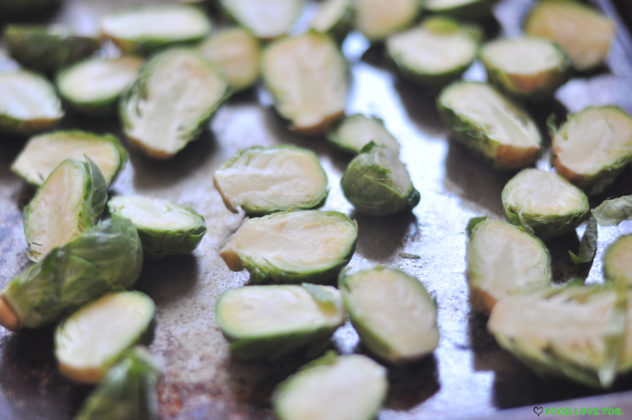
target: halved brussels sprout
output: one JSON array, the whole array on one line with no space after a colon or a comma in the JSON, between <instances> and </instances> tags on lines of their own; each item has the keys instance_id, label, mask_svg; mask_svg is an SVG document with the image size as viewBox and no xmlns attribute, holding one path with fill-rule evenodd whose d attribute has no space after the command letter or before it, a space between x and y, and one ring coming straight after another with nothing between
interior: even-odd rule
<instances>
[{"instance_id":1,"label":"halved brussels sprout","mask_svg":"<svg viewBox=\"0 0 632 420\"><path fill-rule=\"evenodd\" d=\"M272 282L276 283L321 282L333 279L349 261L354 251L357 238L357 224L342 213L330 211L304 210L306 211L283 212L246 220L220 251L220 255L232 271L239 271L245 268L250 272L251 283Z\"/></svg>"},{"instance_id":2,"label":"halved brussels sprout","mask_svg":"<svg viewBox=\"0 0 632 420\"><path fill-rule=\"evenodd\" d=\"M452 131L456 139L473 152L492 162L497 168L518 169L527 166L535 161L540 150L542 140L536 124L525 110L488 84L479 82L455 82L443 89L438 99L437 105L442 120Z\"/></svg>"},{"instance_id":3,"label":"halved brussels sprout","mask_svg":"<svg viewBox=\"0 0 632 420\"><path fill-rule=\"evenodd\" d=\"M354 5L355 11L354 27L372 41L378 41L383 39L391 34L402 30L411 25L420 14L422 2L419 0L391 0L387 2L380 0L356 0Z\"/></svg>"},{"instance_id":4,"label":"halved brussels sprout","mask_svg":"<svg viewBox=\"0 0 632 420\"><path fill-rule=\"evenodd\" d=\"M560 174L581 188L589 195L598 194L614 181L621 172L632 160L632 117L620 108L613 106L602 106L600 107L588 107L577 113L570 115L565 123L558 129L551 133L552 138L554 166Z\"/></svg>"},{"instance_id":5,"label":"halved brussels sprout","mask_svg":"<svg viewBox=\"0 0 632 420\"><path fill-rule=\"evenodd\" d=\"M423 9L431 13L444 14L470 20L475 19L483 19L491 16L492 6L499 0L425 0L423 4Z\"/></svg>"},{"instance_id":6,"label":"halved brussels sprout","mask_svg":"<svg viewBox=\"0 0 632 420\"><path fill-rule=\"evenodd\" d=\"M551 283L551 259L547 248L540 240L517 227L508 223L496 220L482 220L472 228L467 248L467 262L466 275L470 291L470 301L474 310L484 313L489 313L497 302L522 290L546 286Z\"/></svg>"},{"instance_id":7,"label":"halved brussels sprout","mask_svg":"<svg viewBox=\"0 0 632 420\"><path fill-rule=\"evenodd\" d=\"M230 28L218 32L198 45L198 49L201 55L216 65L224 74L227 82L234 91L239 91L247 88L255 84L259 77L260 69L260 60L261 50L258 40L249 32L242 28Z\"/></svg>"},{"instance_id":8,"label":"halved brussels sprout","mask_svg":"<svg viewBox=\"0 0 632 420\"><path fill-rule=\"evenodd\" d=\"M400 144L397 140L386 128L382 120L375 117L369 117L362 114L355 114L346 117L327 131L327 140L342 150L351 154L356 155L368 144L372 141L379 145L385 146L396 155L399 155Z\"/></svg>"},{"instance_id":9,"label":"halved brussels sprout","mask_svg":"<svg viewBox=\"0 0 632 420\"><path fill-rule=\"evenodd\" d=\"M226 291L219 298L216 305L216 316L218 324L224 335L229 340L232 355L237 358L253 360L276 360L289 353L306 349L329 340L334 331L344 322L344 311L340 293L333 287L308 284L301 286L294 285L264 286L249 286Z\"/></svg>"},{"instance_id":10,"label":"halved brussels sprout","mask_svg":"<svg viewBox=\"0 0 632 420\"><path fill-rule=\"evenodd\" d=\"M443 17L431 17L423 21L421 25L389 37L386 42L386 50L388 55L403 75L420 84L430 86L441 86L460 77L476 58L478 50L479 41L482 35L480 28L470 25L462 25L451 19Z\"/></svg>"},{"instance_id":11,"label":"halved brussels sprout","mask_svg":"<svg viewBox=\"0 0 632 420\"><path fill-rule=\"evenodd\" d=\"M265 148L258 146L250 147L239 152L215 172L214 183L228 208L235 213L240 205L248 214L261 215L279 211L314 208L322 204L328 195L327 177L316 154L309 150L297 147L284 145Z\"/></svg>"},{"instance_id":12,"label":"halved brussels sprout","mask_svg":"<svg viewBox=\"0 0 632 420\"><path fill-rule=\"evenodd\" d=\"M106 295L83 306L58 325L55 334L55 354L60 372L74 381L85 383L98 383L103 377L109 368L117 362L127 350L136 344L148 330L155 314L155 305L150 297L138 291L124 291Z\"/></svg>"},{"instance_id":13,"label":"halved brussels sprout","mask_svg":"<svg viewBox=\"0 0 632 420\"><path fill-rule=\"evenodd\" d=\"M135 228L128 220L114 217L86 231L63 247L54 249L38 262L25 270L13 279L0 294L0 325L14 331L22 327L35 328L55 321L65 314L111 290L130 287L134 285L140 275L143 259L141 243Z\"/></svg>"},{"instance_id":14,"label":"halved brussels sprout","mask_svg":"<svg viewBox=\"0 0 632 420\"><path fill-rule=\"evenodd\" d=\"M6 29L4 34L8 49L13 58L25 67L44 73L52 73L81 59L88 56L98 49L100 45L99 40L95 37L84 36L73 34L65 27L57 26L49 27L42 25L9 25Z\"/></svg>"},{"instance_id":15,"label":"halved brussels sprout","mask_svg":"<svg viewBox=\"0 0 632 420\"><path fill-rule=\"evenodd\" d=\"M502 192L502 201L506 217L509 222L533 230L536 235L544 239L551 238L572 232L586 217L590 209L587 196L582 191L554 172L530 168L523 170L513 177L505 186Z\"/></svg>"},{"instance_id":16,"label":"halved brussels sprout","mask_svg":"<svg viewBox=\"0 0 632 420\"><path fill-rule=\"evenodd\" d=\"M414 187L406 168L396 155L384 146L379 146L371 142L350 162L345 171L341 180L341 185L344 195L354 206L358 211L366 214L379 216L395 214L404 211L410 210L416 206L420 199L419 193Z\"/></svg>"},{"instance_id":17,"label":"halved brussels sprout","mask_svg":"<svg viewBox=\"0 0 632 420\"><path fill-rule=\"evenodd\" d=\"M579 2L567 0L547 0L538 2L525 22L524 29L527 34L549 39L559 44L568 55L575 69L582 71L590 70L602 64L608 53L611 44L615 36L615 25L611 20L594 9Z\"/></svg>"},{"instance_id":18,"label":"halved brussels sprout","mask_svg":"<svg viewBox=\"0 0 632 420\"><path fill-rule=\"evenodd\" d=\"M108 196L106 182L96 164L88 158L88 162L82 162L72 159L66 159L54 170L42 185L24 211L23 216L24 230L27 242L30 248L30 257L36 262L51 250L64 245L87 229L95 225L103 212Z\"/></svg>"},{"instance_id":19,"label":"halved brussels sprout","mask_svg":"<svg viewBox=\"0 0 632 420\"><path fill-rule=\"evenodd\" d=\"M157 381L161 373L161 368L149 352L138 346L127 352L123 358L109 370L95 390L91 392L83 404L75 420L109 419L115 416L117 420L153 420L158 419L158 402L156 394Z\"/></svg>"},{"instance_id":20,"label":"halved brussels sprout","mask_svg":"<svg viewBox=\"0 0 632 420\"><path fill-rule=\"evenodd\" d=\"M211 31L211 22L203 11L195 7L171 3L173 4L152 4L123 9L103 17L101 21L101 32L104 37L110 39L125 53L147 55L169 46L191 43L203 40Z\"/></svg>"},{"instance_id":21,"label":"halved brussels sprout","mask_svg":"<svg viewBox=\"0 0 632 420\"><path fill-rule=\"evenodd\" d=\"M148 255L157 258L170 255L190 253L198 246L206 232L205 218L191 208L161 199L138 196L117 196L108 201L109 213L129 219L135 225L141 240L144 252Z\"/></svg>"},{"instance_id":22,"label":"halved brussels sprout","mask_svg":"<svg viewBox=\"0 0 632 420\"><path fill-rule=\"evenodd\" d=\"M238 23L252 32L255 37L267 40L277 38L288 34L299 17L305 5L305 0L268 0L264 2L257 0L220 0L220 3L225 11Z\"/></svg>"},{"instance_id":23,"label":"halved brussels sprout","mask_svg":"<svg viewBox=\"0 0 632 420\"><path fill-rule=\"evenodd\" d=\"M523 36L522 37L498 39L485 44L480 51L480 57L485 67L490 82L505 92L515 97L536 102L546 100L553 96L554 91L567 80L570 72L570 64L568 58L562 49L555 43L543 38Z\"/></svg>"},{"instance_id":24,"label":"halved brussels sprout","mask_svg":"<svg viewBox=\"0 0 632 420\"><path fill-rule=\"evenodd\" d=\"M287 379L276 388L272 397L272 402L275 414L281 420L325 419L330 420L367 420L375 418L387 394L388 386L386 369L366 356L358 355L337 356L332 352L300 368L298 372Z\"/></svg>"},{"instance_id":25,"label":"halved brussels sprout","mask_svg":"<svg viewBox=\"0 0 632 420\"><path fill-rule=\"evenodd\" d=\"M294 130L301 132L314 133L323 131L329 123L339 118L344 112L349 87L346 62L340 50L329 36L317 33L310 33L282 39L271 44L263 51L262 74L266 86L275 98L275 106L280 115L289 120Z\"/></svg>"},{"instance_id":26,"label":"halved brussels sprout","mask_svg":"<svg viewBox=\"0 0 632 420\"><path fill-rule=\"evenodd\" d=\"M604 277L608 280L610 280L623 283L627 285L632 285L632 234L628 234L620 237L607 248L604 254L603 261L603 265Z\"/></svg>"},{"instance_id":27,"label":"halved brussels sprout","mask_svg":"<svg viewBox=\"0 0 632 420\"><path fill-rule=\"evenodd\" d=\"M121 95L136 79L144 61L140 58L131 56L124 56L111 59L95 58L84 60L60 72L56 78L56 87L62 99L74 110L81 113L98 116L111 114L115 112L117 103Z\"/></svg>"},{"instance_id":28,"label":"halved brussels sprout","mask_svg":"<svg viewBox=\"0 0 632 420\"><path fill-rule=\"evenodd\" d=\"M400 271L383 267L377 267L348 275L340 274L339 285L344 301L345 307L349 314L352 322L359 334L363 344L373 353L383 359L395 364L413 361L429 354L437 347L439 340L439 332L437 322L437 308L435 303L419 280Z\"/></svg>"},{"instance_id":29,"label":"halved brussels sprout","mask_svg":"<svg viewBox=\"0 0 632 420\"><path fill-rule=\"evenodd\" d=\"M21 135L28 135L51 128L64 116L60 101L56 94L54 87L42 76L26 71L11 71L7 72L0 72L0 132Z\"/></svg>"},{"instance_id":30,"label":"halved brussels sprout","mask_svg":"<svg viewBox=\"0 0 632 420\"><path fill-rule=\"evenodd\" d=\"M120 105L120 116L125 133L132 144L137 147L148 156L157 159L166 159L174 156L190 142L197 138L207 122L226 96L227 85L222 75L213 65L192 49L177 48L165 51L156 55L141 68L139 77L122 99Z\"/></svg>"},{"instance_id":31,"label":"halved brussels sprout","mask_svg":"<svg viewBox=\"0 0 632 420\"><path fill-rule=\"evenodd\" d=\"M318 32L328 34L338 41L342 42L351 28L353 13L353 5L351 0L324 0L319 6L318 10L311 23L311 29Z\"/></svg>"},{"instance_id":32,"label":"halved brussels sprout","mask_svg":"<svg viewBox=\"0 0 632 420\"><path fill-rule=\"evenodd\" d=\"M110 134L100 135L82 131L76 130L72 131L57 131L39 135L31 138L11 166L12 171L31 184L40 185L63 160L67 158L78 160L83 160L86 155L98 166L108 185L113 183L117 176L124 166L127 160L127 154L117 138Z\"/></svg>"}]
</instances>

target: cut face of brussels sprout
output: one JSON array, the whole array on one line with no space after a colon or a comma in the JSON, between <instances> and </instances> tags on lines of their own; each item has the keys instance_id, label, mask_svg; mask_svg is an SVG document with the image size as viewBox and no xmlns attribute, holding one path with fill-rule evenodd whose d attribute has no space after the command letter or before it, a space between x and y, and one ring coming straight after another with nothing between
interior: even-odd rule
<instances>
[{"instance_id":1,"label":"cut face of brussels sprout","mask_svg":"<svg viewBox=\"0 0 632 420\"><path fill-rule=\"evenodd\" d=\"M311 419L346 420L367 420L375 417L387 393L388 385L385 368L365 356L360 355L336 356L331 353L308 364L277 387L272 398L274 411L280 420L304 420Z\"/></svg>"},{"instance_id":2,"label":"cut face of brussels sprout","mask_svg":"<svg viewBox=\"0 0 632 420\"><path fill-rule=\"evenodd\" d=\"M334 287L306 284L306 287L289 285L277 286L251 286L230 290L221 295L216 304L217 321L223 333L231 343L231 351L233 356L246 359L273 360L294 351L305 348L311 344L328 340L336 328L343 324L344 312L340 294Z\"/></svg>"},{"instance_id":3,"label":"cut face of brussels sprout","mask_svg":"<svg viewBox=\"0 0 632 420\"><path fill-rule=\"evenodd\" d=\"M525 23L525 30L527 34L549 39L560 45L568 55L575 68L580 71L588 70L601 64L607 55L611 43L615 35L615 26L608 18L595 10L578 2L566 0L551 0L538 2Z\"/></svg>"},{"instance_id":4,"label":"cut face of brussels sprout","mask_svg":"<svg viewBox=\"0 0 632 420\"><path fill-rule=\"evenodd\" d=\"M454 16L466 19L477 19L486 17L491 14L491 9L496 0L425 0L423 5L425 10L434 13Z\"/></svg>"},{"instance_id":5,"label":"cut face of brussels sprout","mask_svg":"<svg viewBox=\"0 0 632 420\"><path fill-rule=\"evenodd\" d=\"M555 90L567 80L570 68L568 59L564 51L555 44L547 39L523 36L516 38L508 38L492 41L483 46L480 53L481 60L485 66L490 81L496 86L510 95L534 101L546 100L552 96Z\"/></svg>"},{"instance_id":6,"label":"cut face of brussels sprout","mask_svg":"<svg viewBox=\"0 0 632 420\"><path fill-rule=\"evenodd\" d=\"M351 0L327 0L320 4L318 10L311 23L311 28L317 32L330 34L336 40L341 41L345 38L351 27L351 22L353 9Z\"/></svg>"},{"instance_id":7,"label":"cut face of brussels sprout","mask_svg":"<svg viewBox=\"0 0 632 420\"><path fill-rule=\"evenodd\" d=\"M54 249L38 262L25 270L13 279L0 295L0 325L11 330L16 330L22 327L35 328L55 321L63 315L111 290L133 286L140 275L143 259L141 243L135 228L128 220L114 217L84 232L63 247Z\"/></svg>"},{"instance_id":8,"label":"cut face of brussels sprout","mask_svg":"<svg viewBox=\"0 0 632 420\"><path fill-rule=\"evenodd\" d=\"M438 99L438 108L442 119L454 134L456 139L460 141L469 149L494 163L498 168L517 169L526 166L535 161L541 146L541 137L536 125L526 111L500 93L488 84L477 82L455 82L444 89Z\"/></svg>"},{"instance_id":9,"label":"cut face of brussels sprout","mask_svg":"<svg viewBox=\"0 0 632 420\"><path fill-rule=\"evenodd\" d=\"M354 155L359 154L363 147L372 141L387 148L396 155L398 155L400 146L398 141L386 128L382 120L360 114L357 114L345 117L342 121L329 130L327 134L327 139L336 146L342 150Z\"/></svg>"},{"instance_id":10,"label":"cut face of brussels sprout","mask_svg":"<svg viewBox=\"0 0 632 420\"><path fill-rule=\"evenodd\" d=\"M95 383L100 381L110 367L117 362L124 352L138 342L149 327L155 313L155 305L151 298L139 291L125 291L106 295L82 307L61 323L57 328L55 334L55 354L61 373L75 381L86 383Z\"/></svg>"},{"instance_id":11,"label":"cut face of brussels sprout","mask_svg":"<svg viewBox=\"0 0 632 420\"><path fill-rule=\"evenodd\" d=\"M127 154L116 137L109 135L98 135L81 131L57 131L36 136L31 138L11 166L11 170L31 184L39 186L64 159L84 160L84 156L88 156L99 168L109 186L112 183L127 161Z\"/></svg>"},{"instance_id":12,"label":"cut face of brussels sprout","mask_svg":"<svg viewBox=\"0 0 632 420\"><path fill-rule=\"evenodd\" d=\"M394 214L414 208L418 203L420 198L418 192L414 187L405 166L399 160L397 156L385 147L369 143L349 164L345 171L341 180L341 184L344 195L354 206L359 211L366 214L379 216Z\"/></svg>"},{"instance_id":13,"label":"cut face of brussels sprout","mask_svg":"<svg viewBox=\"0 0 632 420\"><path fill-rule=\"evenodd\" d=\"M290 146L281 146L265 148L255 146L240 152L216 171L214 177L214 183L228 208L234 212L239 205L249 214L266 214L278 211L313 208L323 203L327 196L327 177L316 154L306 149Z\"/></svg>"},{"instance_id":14,"label":"cut face of brussels sprout","mask_svg":"<svg viewBox=\"0 0 632 420\"><path fill-rule=\"evenodd\" d=\"M386 41L387 54L404 75L423 85L443 85L459 77L470 65L476 57L478 49L478 41L481 31L473 27L459 25L456 21L445 18L428 18L419 26L391 36Z\"/></svg>"},{"instance_id":15,"label":"cut face of brussels sprout","mask_svg":"<svg viewBox=\"0 0 632 420\"><path fill-rule=\"evenodd\" d=\"M392 363L400 363L418 359L432 352L438 344L439 340L436 305L424 287L417 279L397 270L380 267L362 271L349 276L342 276L338 284L351 319L363 342L371 352Z\"/></svg>"},{"instance_id":16,"label":"cut face of brussels sprout","mask_svg":"<svg viewBox=\"0 0 632 420\"><path fill-rule=\"evenodd\" d=\"M421 9L421 2L417 0L393 0L386 2L379 0L357 0L354 5L355 9L355 19L354 24L355 28L364 34L370 40L376 41L383 39L392 33L402 30L412 24L419 14Z\"/></svg>"},{"instance_id":17,"label":"cut face of brussels sprout","mask_svg":"<svg viewBox=\"0 0 632 420\"><path fill-rule=\"evenodd\" d=\"M104 37L110 39L126 53L131 54L149 54L163 48L176 44L190 43L202 40L207 36L211 28L211 23L207 16L198 8L178 4L158 5L154 4L120 10L103 18L101 22L101 32Z\"/></svg>"},{"instance_id":18,"label":"cut face of brussels sprout","mask_svg":"<svg viewBox=\"0 0 632 420\"><path fill-rule=\"evenodd\" d=\"M40 188L24 211L23 217L25 236L31 251L30 255L33 260L37 261L51 250L64 245L83 231L93 226L101 215L104 209L107 198L107 185L98 167L92 161L82 162L67 158L51 174Z\"/></svg>"},{"instance_id":19,"label":"cut face of brussels sprout","mask_svg":"<svg viewBox=\"0 0 632 420\"><path fill-rule=\"evenodd\" d=\"M536 235L542 238L551 238L572 232L581 223L588 213L589 209L588 198L583 192L555 173L536 169L524 169L510 180L505 186L502 192L502 201L506 216L509 222L533 229Z\"/></svg>"},{"instance_id":20,"label":"cut face of brussels sprout","mask_svg":"<svg viewBox=\"0 0 632 420\"><path fill-rule=\"evenodd\" d=\"M628 285L632 285L632 234L628 234L620 237L606 249L604 256L603 269L605 278L612 281L624 283Z\"/></svg>"},{"instance_id":21,"label":"cut face of brussels sprout","mask_svg":"<svg viewBox=\"0 0 632 420\"><path fill-rule=\"evenodd\" d=\"M237 91L245 89L251 86L258 80L260 69L260 56L261 52L259 44L257 40L251 33L244 29L240 28L231 28L220 32L212 36L200 44L198 47L200 54L216 65L223 73L229 86Z\"/></svg>"},{"instance_id":22,"label":"cut face of brussels sprout","mask_svg":"<svg viewBox=\"0 0 632 420\"><path fill-rule=\"evenodd\" d=\"M9 72L0 72L0 132L5 132L9 134L28 135L49 129L61 119L64 115L60 102L52 85L44 78L34 73L23 71L13 71Z\"/></svg>"},{"instance_id":23,"label":"cut face of brussels sprout","mask_svg":"<svg viewBox=\"0 0 632 420\"><path fill-rule=\"evenodd\" d=\"M221 5L227 13L235 19L235 21L249 30L258 38L268 40L283 36L289 32L300 15L305 4L304 0L269 0L265 2L258 0L220 0Z\"/></svg>"},{"instance_id":24,"label":"cut face of brussels sprout","mask_svg":"<svg viewBox=\"0 0 632 420\"><path fill-rule=\"evenodd\" d=\"M220 251L221 256L231 270L236 271L246 268L251 274L251 282L256 283L267 281L281 283L309 281L320 282L335 278L342 267L348 263L354 250L357 237L357 225L341 212L308 210L291 212L276 213L262 217L246 220Z\"/></svg>"},{"instance_id":25,"label":"cut face of brussels sprout","mask_svg":"<svg viewBox=\"0 0 632 420\"><path fill-rule=\"evenodd\" d=\"M205 218L189 207L183 206L166 200L137 196L118 196L112 198L108 203L108 208L110 213L129 219L134 225L138 231L145 253L153 257L160 257L169 255L190 253L196 248L206 232Z\"/></svg>"},{"instance_id":26,"label":"cut face of brussels sprout","mask_svg":"<svg viewBox=\"0 0 632 420\"><path fill-rule=\"evenodd\" d=\"M486 220L479 223L474 227L467 246L467 265L466 274L470 291L470 300L474 309L480 312L489 313L498 301L523 289L549 285L551 281L551 262L548 250L541 241L510 224L501 221L491 220Z\"/></svg>"},{"instance_id":27,"label":"cut face of brussels sprout","mask_svg":"<svg viewBox=\"0 0 632 420\"><path fill-rule=\"evenodd\" d=\"M301 132L319 132L324 130L328 124L343 114L348 90L348 84L345 59L331 38L325 35L316 33L309 33L299 36L281 39L268 46L264 51L262 65L262 74L267 87L275 98L275 106L280 115L289 120L295 130Z\"/></svg>"},{"instance_id":28,"label":"cut face of brussels sprout","mask_svg":"<svg viewBox=\"0 0 632 420\"><path fill-rule=\"evenodd\" d=\"M80 62L60 72L56 79L56 85L62 99L76 111L91 115L106 115L114 112L119 98L122 94L136 79L143 62L141 58L130 56L126 56L118 58L110 59L94 58Z\"/></svg>"},{"instance_id":29,"label":"cut face of brussels sprout","mask_svg":"<svg viewBox=\"0 0 632 420\"><path fill-rule=\"evenodd\" d=\"M123 98L120 107L120 115L124 130L131 143L150 157L158 159L166 159L172 157L191 141L197 138L204 125L225 97L227 85L222 76L211 64L194 50L184 49L170 49L155 56L142 68L138 79Z\"/></svg>"},{"instance_id":30,"label":"cut face of brussels sprout","mask_svg":"<svg viewBox=\"0 0 632 420\"><path fill-rule=\"evenodd\" d=\"M554 164L560 174L583 189L589 195L597 194L614 181L621 171L632 159L632 118L621 109L612 106L589 107L577 113L570 115L568 119L556 132L552 133Z\"/></svg>"}]
</instances>

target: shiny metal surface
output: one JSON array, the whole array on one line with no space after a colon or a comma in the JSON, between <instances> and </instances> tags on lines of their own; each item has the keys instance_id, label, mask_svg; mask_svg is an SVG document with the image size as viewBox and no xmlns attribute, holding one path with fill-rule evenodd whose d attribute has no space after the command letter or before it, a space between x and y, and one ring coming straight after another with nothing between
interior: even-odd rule
<instances>
[{"instance_id":1,"label":"shiny metal surface","mask_svg":"<svg viewBox=\"0 0 632 420\"><path fill-rule=\"evenodd\" d=\"M342 211L357 219L360 231L357 249L349 265L352 271L378 264L390 265L417 276L438 300L441 341L434 355L415 364L390 370L391 389L380 419L393 419L495 416L496 410L582 397L580 401L593 407L604 401L624 407L632 393L612 394L632 388L630 377L620 380L607 396L585 399L598 392L563 381L538 378L497 346L485 329L486 319L470 312L465 277L465 227L470 217L481 215L502 218L500 191L511 174L497 171L475 159L459 145L451 141L435 110L433 95L401 79L384 63L381 48L369 46L359 34L351 34L342 47L350 61L352 87L346 111L370 113L383 118L387 127L402 143L401 158L407 165L422 199L412 214L383 218L360 216L343 197L338 181L348 159L328 145L321 136L303 137L291 134L271 107L269 96L261 88L235 96L220 108L210 124L210 131L169 162L154 162L131 150L129 163L112 188L114 194L136 193L171 199L193 207L205 216L209 232L193 255L146 262L138 287L153 297L158 307L157 328L151 349L166 369L159 388L161 417L168 419L271 419L270 399L271 389L304 362L298 359L273 365L240 363L230 360L227 344L214 321L214 301L223 290L247 284L247 272L231 273L216 252L224 241L238 227L244 215L229 213L212 183L213 171L237 151L251 145L295 144L316 150L329 176L330 194L324 208ZM52 328L12 333L0 329L0 419L70 419L90 389L71 383L57 374L53 356ZM608 62L610 70L571 80L557 92L558 104L531 110L544 130L544 120L552 110L563 116L564 106L573 112L589 104L616 103L632 113L632 53L629 35L621 28ZM0 138L0 287L28 265L20 212L33 193L9 168L24 141ZM96 30L99 15L130 1L69 0L54 19L88 32ZM488 32L517 35L522 17L532 2L507 0L497 5L496 16L501 24ZM563 281L575 273L566 252L577 247L577 237L566 237L548 243L553 255L555 281ZM632 232L632 221L600 230L599 252L587 281L601 282L601 252L617 235ZM349 322L334 335L333 346L343 353L363 351ZM632 170L628 169L614 186L593 201L594 205L607 196L632 194ZM120 133L116 124L67 118L63 126ZM535 418L532 407L510 411L512 417ZM477 63L465 74L468 79L483 79L484 73ZM549 169L549 156L545 153L536 165ZM13 64L0 53L0 68L10 68ZM411 259L402 253L420 256Z\"/></svg>"}]
</instances>

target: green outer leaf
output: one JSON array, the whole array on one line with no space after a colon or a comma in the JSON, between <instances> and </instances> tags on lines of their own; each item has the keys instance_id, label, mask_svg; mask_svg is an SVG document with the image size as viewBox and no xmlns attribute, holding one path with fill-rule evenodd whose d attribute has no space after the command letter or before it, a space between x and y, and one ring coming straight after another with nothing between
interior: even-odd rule
<instances>
[{"instance_id":1,"label":"green outer leaf","mask_svg":"<svg viewBox=\"0 0 632 420\"><path fill-rule=\"evenodd\" d=\"M626 195L628 196L623 196L613 199L605 200L597 207L592 210L592 214L596 219L598 224L604 226L612 226L617 225L623 221L626 220L632 219L632 195Z\"/></svg>"},{"instance_id":2,"label":"green outer leaf","mask_svg":"<svg viewBox=\"0 0 632 420\"><path fill-rule=\"evenodd\" d=\"M477 225L482 222L486 220L487 220L487 216L481 216L479 217L474 217L469 220L466 229L468 236L470 239Z\"/></svg>"},{"instance_id":3,"label":"green outer leaf","mask_svg":"<svg viewBox=\"0 0 632 420\"><path fill-rule=\"evenodd\" d=\"M573 262L577 265L592 264L596 253L598 241L598 231L596 218L591 215L588 220L585 231L580 243L579 249L577 254L569 250L569 254Z\"/></svg>"}]
</instances>

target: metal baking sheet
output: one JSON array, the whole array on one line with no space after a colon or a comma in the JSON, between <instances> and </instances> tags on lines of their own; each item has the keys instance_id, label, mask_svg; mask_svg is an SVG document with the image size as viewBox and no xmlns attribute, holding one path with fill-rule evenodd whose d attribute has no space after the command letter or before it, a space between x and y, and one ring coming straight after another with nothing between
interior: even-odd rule
<instances>
[{"instance_id":1,"label":"metal baking sheet","mask_svg":"<svg viewBox=\"0 0 632 420\"><path fill-rule=\"evenodd\" d=\"M378 264L394 266L418 277L438 300L441 343L432 356L417 363L389 370L390 392L379 419L394 419L505 416L534 418L533 406L571 399L554 406L618 406L632 415L632 382L629 377L620 379L608 393L601 393L565 381L539 378L501 349L486 331L486 318L470 312L465 277L465 228L468 218L482 214L502 218L500 191L511 174L494 170L451 140L434 107L434 96L396 76L385 63L381 47L371 47L362 36L352 33L342 47L350 63L351 90L346 111L369 113L383 118L388 128L402 143L402 157L422 198L412 214L381 218L358 215L340 193L339 178L349 160L326 144L322 136L301 137L290 132L271 107L269 95L260 87L231 98L214 116L207 133L170 161L157 163L131 150L128 164L112 188L112 194L136 193L175 200L194 207L207 218L208 233L193 255L146 262L138 287L154 299L158 308L156 335L150 349L163 365L165 374L159 385L160 415L166 419L271 419L270 396L272 388L303 363L298 358L271 365L234 362L214 319L214 301L223 290L247 284L247 272L231 273L217 254L218 248L239 225L244 215L227 212L212 184L213 170L246 146L286 143L312 148L318 153L329 176L330 194L324 208L342 211L357 219L359 226L358 248L349 265L352 271ZM58 375L53 358L52 328L14 333L0 329L0 419L69 419L74 414L91 388L74 384ZM531 109L544 131L544 119L552 112L576 111L585 106L614 103L632 113L632 41L622 22L617 19L618 35L605 69L587 76L574 78L558 91L554 105ZM0 287L28 265L20 211L34 193L17 177L8 168L23 144L21 140L0 138ZM96 31L99 15L136 1L68 0L52 19L83 31ZM489 34L516 35L531 1L504 0L494 9L498 23L487 26ZM566 237L548 243L553 255L555 280L562 281L574 273L566 252L577 247L577 237ZM587 282L601 282L601 251L618 235L632 232L632 222L625 222L617 227L600 228L599 252ZM336 332L332 346L342 353L364 352L349 322ZM66 119L62 126L121 134L117 124L71 118ZM596 204L605 197L632 193L632 170L628 169L607 192L591 201ZM484 72L478 63L465 74L468 79L484 79ZM609 0L599 0L595 3L609 14L616 12ZM15 65L0 52L0 68L9 69ZM547 153L536 163L539 168L551 168ZM420 255L419 259L403 258L402 253ZM313 10L313 5L306 9L306 19Z\"/></svg>"}]
</instances>

